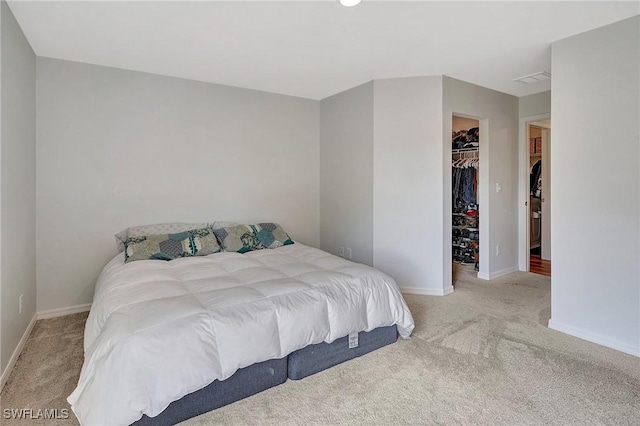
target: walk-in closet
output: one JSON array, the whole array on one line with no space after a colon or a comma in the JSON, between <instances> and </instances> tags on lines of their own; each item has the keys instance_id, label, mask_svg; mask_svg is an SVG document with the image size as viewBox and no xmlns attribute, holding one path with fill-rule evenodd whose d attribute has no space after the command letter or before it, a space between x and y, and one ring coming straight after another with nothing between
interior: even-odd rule
<instances>
[{"instance_id":1,"label":"walk-in closet","mask_svg":"<svg viewBox=\"0 0 640 426\"><path fill-rule=\"evenodd\" d=\"M477 271L479 267L479 194L478 188L479 174L479 147L481 142L479 132L479 121L454 115L452 119L452 158L451 162L452 184L452 259L454 263L472 266Z\"/></svg>"}]
</instances>

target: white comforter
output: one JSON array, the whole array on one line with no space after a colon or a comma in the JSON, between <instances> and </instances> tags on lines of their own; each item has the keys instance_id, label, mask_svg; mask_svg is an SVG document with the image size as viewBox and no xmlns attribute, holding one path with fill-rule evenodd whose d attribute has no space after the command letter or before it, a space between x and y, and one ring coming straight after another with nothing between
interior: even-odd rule
<instances>
[{"instance_id":1,"label":"white comforter","mask_svg":"<svg viewBox=\"0 0 640 426\"><path fill-rule=\"evenodd\" d=\"M153 260L124 264L121 253L103 269L97 283L93 304L85 329L85 360L77 387L67 400L83 425L123 425L132 423L146 414L153 417L161 412L172 402L213 382L228 378L237 370L265 360L283 357L310 344L329 342L353 332L369 331L378 327L397 324L400 335L407 339L414 327L413 319L393 279L371 267L350 262L322 251L298 243L276 249L255 251L244 254L223 252L204 257L183 258L168 262Z\"/></svg>"}]
</instances>

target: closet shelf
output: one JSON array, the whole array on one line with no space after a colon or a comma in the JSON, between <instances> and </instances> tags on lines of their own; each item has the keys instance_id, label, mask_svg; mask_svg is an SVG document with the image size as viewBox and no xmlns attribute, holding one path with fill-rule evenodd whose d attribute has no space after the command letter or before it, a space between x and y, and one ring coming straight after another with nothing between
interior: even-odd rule
<instances>
[{"instance_id":1,"label":"closet shelf","mask_svg":"<svg viewBox=\"0 0 640 426\"><path fill-rule=\"evenodd\" d=\"M453 216L464 217L471 219L478 219L478 217L476 216L470 216L464 213L452 213Z\"/></svg>"},{"instance_id":2,"label":"closet shelf","mask_svg":"<svg viewBox=\"0 0 640 426\"><path fill-rule=\"evenodd\" d=\"M462 229L466 229L470 231L471 232L478 232L478 228L463 226L465 225L452 225L452 228Z\"/></svg>"},{"instance_id":3,"label":"closet shelf","mask_svg":"<svg viewBox=\"0 0 640 426\"><path fill-rule=\"evenodd\" d=\"M468 265L473 264L476 262L473 260L469 259L465 260L461 260L453 259L453 261L452 262L457 264Z\"/></svg>"},{"instance_id":4,"label":"closet shelf","mask_svg":"<svg viewBox=\"0 0 640 426\"><path fill-rule=\"evenodd\" d=\"M452 149L452 154L462 153L467 152L479 152L479 148L477 147L472 147L470 148L466 148Z\"/></svg>"}]
</instances>

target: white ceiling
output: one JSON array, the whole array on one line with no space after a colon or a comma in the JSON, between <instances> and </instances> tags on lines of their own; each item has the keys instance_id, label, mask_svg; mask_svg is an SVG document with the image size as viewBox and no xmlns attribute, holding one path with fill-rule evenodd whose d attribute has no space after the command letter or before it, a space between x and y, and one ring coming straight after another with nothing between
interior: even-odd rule
<instances>
[{"instance_id":1,"label":"white ceiling","mask_svg":"<svg viewBox=\"0 0 640 426\"><path fill-rule=\"evenodd\" d=\"M431 2L365 1L355 8L341 7L336 0L272 2L221 1L179 2L9 1L9 5L37 55L178 77L316 99L321 99L373 79L442 74L518 96L550 89L549 81L528 85L512 82L513 78L544 70L550 71L550 42L640 14L640 2Z\"/></svg>"}]
</instances>

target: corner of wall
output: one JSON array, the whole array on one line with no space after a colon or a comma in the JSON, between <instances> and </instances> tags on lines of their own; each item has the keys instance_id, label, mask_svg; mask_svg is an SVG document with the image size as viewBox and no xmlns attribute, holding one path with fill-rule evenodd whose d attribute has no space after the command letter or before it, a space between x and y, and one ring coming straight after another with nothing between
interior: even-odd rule
<instances>
[{"instance_id":1,"label":"corner of wall","mask_svg":"<svg viewBox=\"0 0 640 426\"><path fill-rule=\"evenodd\" d=\"M321 249L338 255L340 246L353 254L351 260L371 265L373 264L373 93L373 82L369 82L321 100L320 117L320 215ZM358 158L358 166L354 167L353 158Z\"/></svg>"}]
</instances>

